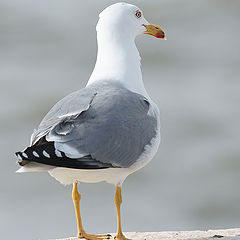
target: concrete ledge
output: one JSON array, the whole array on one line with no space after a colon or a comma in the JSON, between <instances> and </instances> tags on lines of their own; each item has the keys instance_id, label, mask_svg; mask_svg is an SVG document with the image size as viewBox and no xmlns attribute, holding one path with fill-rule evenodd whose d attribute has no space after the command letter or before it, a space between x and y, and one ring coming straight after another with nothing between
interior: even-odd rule
<instances>
[{"instance_id":1,"label":"concrete ledge","mask_svg":"<svg viewBox=\"0 0 240 240\"><path fill-rule=\"evenodd\" d=\"M219 230L197 231L175 231L169 232L171 231L165 232L129 232L125 233L126 237L127 237L134 240L220 240L240 240L240 228L236 228L234 229ZM69 238L57 239L55 240L79 240L78 238L74 237L73 238Z\"/></svg>"}]
</instances>

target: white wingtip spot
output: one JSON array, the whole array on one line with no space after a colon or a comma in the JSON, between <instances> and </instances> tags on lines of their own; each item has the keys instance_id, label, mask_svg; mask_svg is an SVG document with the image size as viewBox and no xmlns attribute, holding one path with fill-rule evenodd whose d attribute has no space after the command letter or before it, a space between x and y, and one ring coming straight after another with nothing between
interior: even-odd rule
<instances>
[{"instance_id":1,"label":"white wingtip spot","mask_svg":"<svg viewBox=\"0 0 240 240\"><path fill-rule=\"evenodd\" d=\"M62 157L62 155L60 151L56 150L55 149L55 153L57 157Z\"/></svg>"},{"instance_id":2,"label":"white wingtip spot","mask_svg":"<svg viewBox=\"0 0 240 240\"><path fill-rule=\"evenodd\" d=\"M44 156L48 158L50 158L50 156L44 149L43 154Z\"/></svg>"},{"instance_id":3,"label":"white wingtip spot","mask_svg":"<svg viewBox=\"0 0 240 240\"><path fill-rule=\"evenodd\" d=\"M23 157L28 158L28 156L24 151L22 154Z\"/></svg>"},{"instance_id":4,"label":"white wingtip spot","mask_svg":"<svg viewBox=\"0 0 240 240\"><path fill-rule=\"evenodd\" d=\"M19 160L22 160L22 158L20 154L18 152L17 156Z\"/></svg>"},{"instance_id":5,"label":"white wingtip spot","mask_svg":"<svg viewBox=\"0 0 240 240\"><path fill-rule=\"evenodd\" d=\"M39 154L35 151L32 152L34 156L39 158Z\"/></svg>"}]
</instances>

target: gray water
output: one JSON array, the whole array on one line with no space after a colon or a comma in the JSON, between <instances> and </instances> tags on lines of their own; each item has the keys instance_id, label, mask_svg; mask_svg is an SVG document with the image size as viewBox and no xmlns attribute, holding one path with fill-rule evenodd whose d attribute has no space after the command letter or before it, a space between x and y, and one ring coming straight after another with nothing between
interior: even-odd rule
<instances>
[{"instance_id":1,"label":"gray water","mask_svg":"<svg viewBox=\"0 0 240 240\"><path fill-rule=\"evenodd\" d=\"M128 177L123 186L123 230L129 231L191 230L240 227L240 107L240 50L239 46L240 32L240 0L166 0L156 1L147 1L130 1L143 9L146 18L151 22L161 26L166 32L168 41L161 41L146 35L138 37L137 44L142 57L142 66L143 76L147 90L161 110L162 134L162 142L158 153L149 165ZM0 0L0 131L1 161L0 188L0 239L32 240L74 236L76 232L76 222L71 197L71 186L62 186L46 173L16 174L17 166L14 152L22 149L28 144L32 131L53 104L67 94L77 89L84 87L94 66L96 54L96 35L95 28L99 12L114 1L46 0L36 1ZM98 233L114 232L116 228L116 216L113 198L114 194L114 186L103 183L97 184L80 184L79 189L82 194L81 206L84 224L88 232Z\"/></svg>"}]
</instances>

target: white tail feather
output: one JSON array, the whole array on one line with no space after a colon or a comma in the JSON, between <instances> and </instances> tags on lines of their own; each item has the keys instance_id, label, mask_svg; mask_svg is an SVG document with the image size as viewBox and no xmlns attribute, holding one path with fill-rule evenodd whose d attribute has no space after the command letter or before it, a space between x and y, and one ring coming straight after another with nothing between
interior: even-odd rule
<instances>
[{"instance_id":1,"label":"white tail feather","mask_svg":"<svg viewBox=\"0 0 240 240\"><path fill-rule=\"evenodd\" d=\"M37 172L46 171L50 171L48 170L55 168L52 166L43 164L34 162L29 162L29 163L24 166L23 166L16 171L16 173L32 172Z\"/></svg>"}]
</instances>

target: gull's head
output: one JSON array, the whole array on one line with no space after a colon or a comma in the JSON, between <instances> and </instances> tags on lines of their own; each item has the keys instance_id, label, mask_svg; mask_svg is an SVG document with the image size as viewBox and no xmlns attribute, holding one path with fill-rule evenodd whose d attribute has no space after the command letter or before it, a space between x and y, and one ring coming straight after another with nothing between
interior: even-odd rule
<instances>
[{"instance_id":1,"label":"gull's head","mask_svg":"<svg viewBox=\"0 0 240 240\"><path fill-rule=\"evenodd\" d=\"M142 10L136 6L126 3L121 2L111 5L102 11L99 16L99 20L97 26L97 32L102 32L102 34L108 34L112 38L119 37L122 39L130 37L134 38L141 34L146 34L151 35L157 38L165 39L166 37L164 31L158 26L150 23L144 18Z\"/></svg>"}]
</instances>

